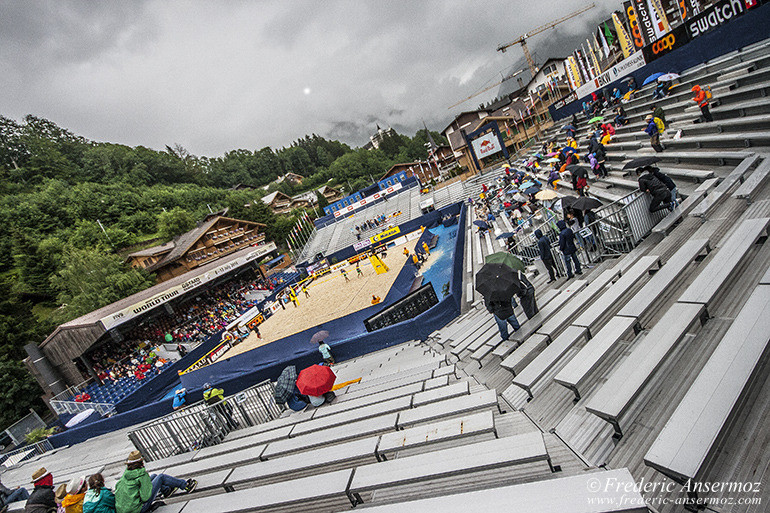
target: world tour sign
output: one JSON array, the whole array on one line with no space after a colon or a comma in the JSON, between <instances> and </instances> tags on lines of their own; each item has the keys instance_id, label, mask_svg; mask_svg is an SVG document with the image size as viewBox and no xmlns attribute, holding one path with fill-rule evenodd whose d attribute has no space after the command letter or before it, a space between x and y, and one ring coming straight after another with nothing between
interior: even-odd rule
<instances>
[{"instance_id":1,"label":"world tour sign","mask_svg":"<svg viewBox=\"0 0 770 513\"><path fill-rule=\"evenodd\" d=\"M276 249L275 244L271 242L256 248L244 256L231 261L164 291L103 318L99 320L107 330L133 319L154 308L182 295L187 292L215 279L230 271L259 258Z\"/></svg>"}]
</instances>

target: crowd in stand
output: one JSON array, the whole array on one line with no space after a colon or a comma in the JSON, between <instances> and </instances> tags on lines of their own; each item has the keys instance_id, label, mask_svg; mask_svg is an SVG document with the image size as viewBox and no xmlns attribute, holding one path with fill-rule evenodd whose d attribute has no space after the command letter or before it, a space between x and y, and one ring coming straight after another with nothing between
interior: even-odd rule
<instances>
[{"instance_id":1,"label":"crowd in stand","mask_svg":"<svg viewBox=\"0 0 770 513\"><path fill-rule=\"evenodd\" d=\"M362 234L367 231L381 227L387 225L389 218L400 214L400 211L392 214L388 215L381 214L372 219L364 220L362 224L352 227L351 230L354 234L356 238L360 240Z\"/></svg>"}]
</instances>

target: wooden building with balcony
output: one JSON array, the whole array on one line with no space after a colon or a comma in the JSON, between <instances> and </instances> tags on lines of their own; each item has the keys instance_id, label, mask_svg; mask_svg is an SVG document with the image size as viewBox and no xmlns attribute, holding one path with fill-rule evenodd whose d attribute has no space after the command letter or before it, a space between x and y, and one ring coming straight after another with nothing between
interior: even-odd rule
<instances>
[{"instance_id":1,"label":"wooden building with balcony","mask_svg":"<svg viewBox=\"0 0 770 513\"><path fill-rule=\"evenodd\" d=\"M196 228L179 236L172 241L158 246L141 250L128 255L127 260L134 268L141 268L156 274L157 283L161 283L207 264L246 247L259 245L265 243L265 235L262 231L265 225L258 223L230 218L217 214L208 215Z\"/></svg>"}]
</instances>

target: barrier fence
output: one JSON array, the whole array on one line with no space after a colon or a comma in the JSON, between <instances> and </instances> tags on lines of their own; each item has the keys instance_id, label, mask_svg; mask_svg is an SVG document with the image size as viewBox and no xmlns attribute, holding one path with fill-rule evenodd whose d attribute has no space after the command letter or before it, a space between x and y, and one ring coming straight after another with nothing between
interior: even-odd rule
<instances>
[{"instance_id":1,"label":"barrier fence","mask_svg":"<svg viewBox=\"0 0 770 513\"><path fill-rule=\"evenodd\" d=\"M53 449L51 442L46 439L33 444L27 445L0 455L0 464L6 468L10 468L37 455L41 455Z\"/></svg>"},{"instance_id":2,"label":"barrier fence","mask_svg":"<svg viewBox=\"0 0 770 513\"><path fill-rule=\"evenodd\" d=\"M218 444L232 431L261 424L277 418L285 408L274 403L274 382L266 380L229 397L223 401L210 405L203 402L199 402L142 426L136 430L129 432L128 436L135 447L148 462Z\"/></svg>"}]
</instances>

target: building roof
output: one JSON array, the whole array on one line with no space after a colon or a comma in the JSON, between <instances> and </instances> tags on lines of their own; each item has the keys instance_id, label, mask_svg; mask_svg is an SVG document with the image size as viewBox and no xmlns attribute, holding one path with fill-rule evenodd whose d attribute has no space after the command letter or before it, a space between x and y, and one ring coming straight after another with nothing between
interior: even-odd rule
<instances>
[{"instance_id":1,"label":"building roof","mask_svg":"<svg viewBox=\"0 0 770 513\"><path fill-rule=\"evenodd\" d=\"M142 249L131 253L126 256L131 257L154 256L164 253L171 250L174 246L174 241L169 241L169 242L151 247Z\"/></svg>"},{"instance_id":2,"label":"building roof","mask_svg":"<svg viewBox=\"0 0 770 513\"><path fill-rule=\"evenodd\" d=\"M456 115L453 119L441 132L443 135L452 125L452 124L456 122L458 118L462 116L467 114L478 113L490 112L489 109L483 108L484 109L480 109L468 111L464 111Z\"/></svg>"},{"instance_id":3,"label":"building roof","mask_svg":"<svg viewBox=\"0 0 770 513\"><path fill-rule=\"evenodd\" d=\"M292 199L284 193L280 191L275 191L261 198L263 202L268 205L271 205L276 198L281 197L281 199L290 200Z\"/></svg>"},{"instance_id":4,"label":"building roof","mask_svg":"<svg viewBox=\"0 0 770 513\"><path fill-rule=\"evenodd\" d=\"M324 186L319 187L318 192L322 193L320 194L325 194L327 190L329 190L339 194L341 194L340 190L331 186L326 185L322 185Z\"/></svg>"}]
</instances>

